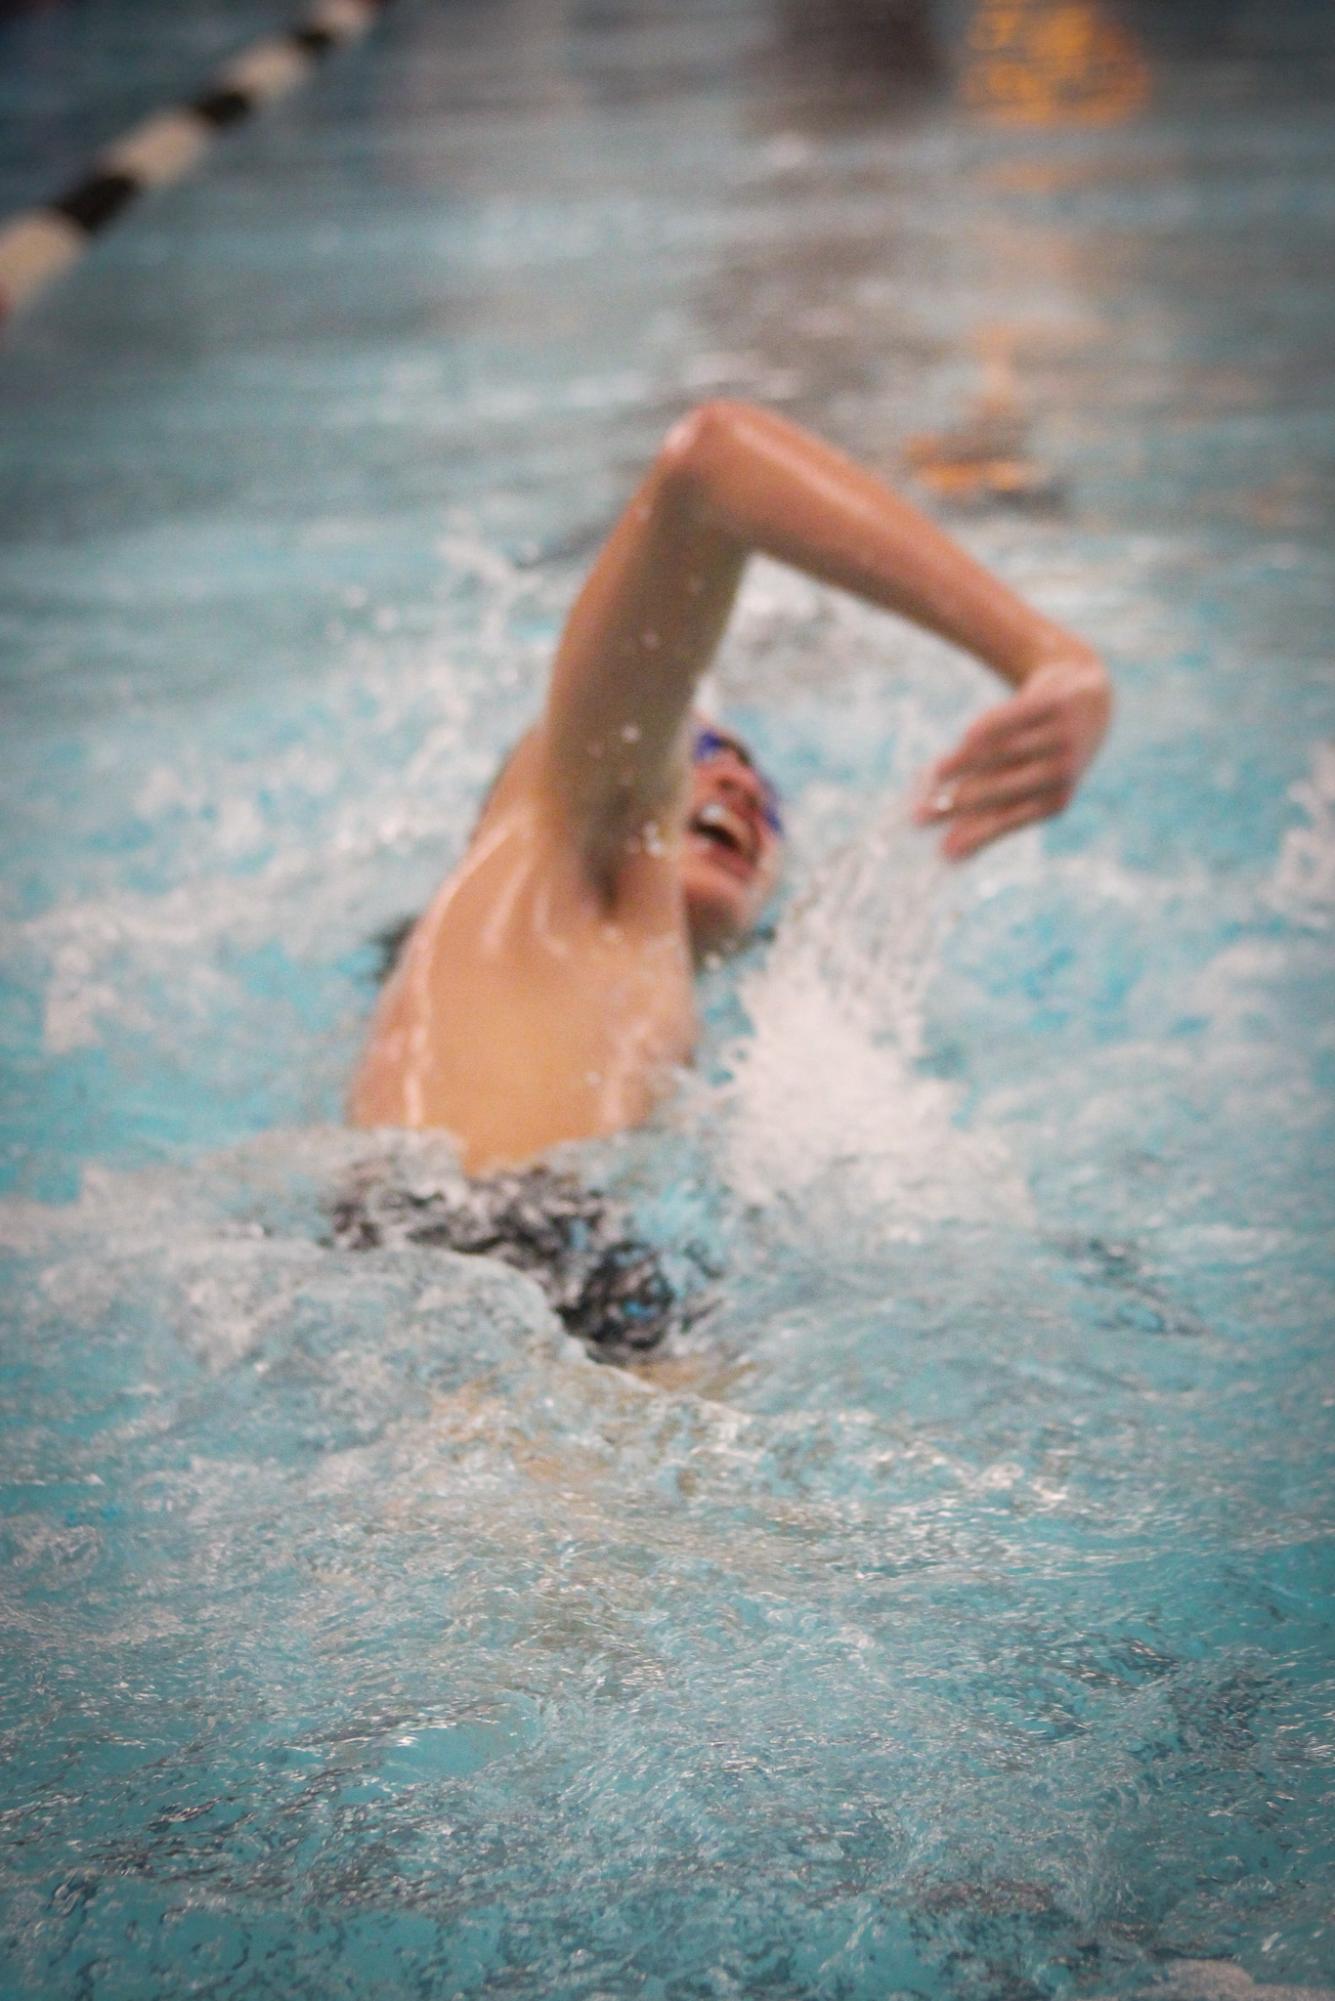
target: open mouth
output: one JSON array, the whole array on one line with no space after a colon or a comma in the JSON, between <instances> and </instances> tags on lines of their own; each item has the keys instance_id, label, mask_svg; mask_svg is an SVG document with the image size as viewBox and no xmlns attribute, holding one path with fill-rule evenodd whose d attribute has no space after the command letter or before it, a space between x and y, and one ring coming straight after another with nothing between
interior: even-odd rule
<instances>
[{"instance_id":1,"label":"open mouth","mask_svg":"<svg viewBox=\"0 0 1335 2001\"><path fill-rule=\"evenodd\" d=\"M718 801L711 801L702 806L690 819L688 831L708 843L719 859L735 873L749 873L757 862L757 844L754 830L747 820Z\"/></svg>"}]
</instances>

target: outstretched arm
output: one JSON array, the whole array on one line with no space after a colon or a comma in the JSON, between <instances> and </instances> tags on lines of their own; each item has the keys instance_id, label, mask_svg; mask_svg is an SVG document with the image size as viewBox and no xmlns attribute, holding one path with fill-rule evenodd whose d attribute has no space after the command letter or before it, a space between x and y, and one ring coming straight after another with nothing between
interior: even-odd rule
<instances>
[{"instance_id":1,"label":"outstretched arm","mask_svg":"<svg viewBox=\"0 0 1335 2001\"><path fill-rule=\"evenodd\" d=\"M955 751L929 772L919 816L948 823L945 852L960 858L1012 828L1062 809L1103 736L1111 706L1105 672L1090 647L1027 605L914 508L845 456L775 415L742 403L704 405L676 426L602 552L569 618L558 653L541 737L548 789L572 814L591 863L612 868L624 837L672 800L680 780L682 725L721 635L748 554L758 550L931 630L985 662L1018 691L972 727Z\"/></svg>"}]
</instances>

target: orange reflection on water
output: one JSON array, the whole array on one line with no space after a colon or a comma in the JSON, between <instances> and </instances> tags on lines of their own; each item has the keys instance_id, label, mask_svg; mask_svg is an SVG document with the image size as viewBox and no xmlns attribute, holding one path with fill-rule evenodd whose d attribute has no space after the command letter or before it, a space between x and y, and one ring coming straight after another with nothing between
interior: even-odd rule
<instances>
[{"instance_id":1,"label":"orange reflection on water","mask_svg":"<svg viewBox=\"0 0 1335 2001\"><path fill-rule=\"evenodd\" d=\"M1056 509L1062 505L1061 484L1055 473L1032 456L1029 447L1029 423L1020 392L1015 363L1016 330L998 324L981 327L975 340L983 370L982 388L959 425L945 432L916 434L905 441L905 460L911 476L951 506L972 509L999 506Z\"/></svg>"},{"instance_id":2,"label":"orange reflection on water","mask_svg":"<svg viewBox=\"0 0 1335 2001\"><path fill-rule=\"evenodd\" d=\"M966 105L998 123L1036 125L1116 122L1127 118L1146 103L1150 90L1150 68L1136 38L1093 0L978 0L966 37L961 92Z\"/></svg>"}]
</instances>

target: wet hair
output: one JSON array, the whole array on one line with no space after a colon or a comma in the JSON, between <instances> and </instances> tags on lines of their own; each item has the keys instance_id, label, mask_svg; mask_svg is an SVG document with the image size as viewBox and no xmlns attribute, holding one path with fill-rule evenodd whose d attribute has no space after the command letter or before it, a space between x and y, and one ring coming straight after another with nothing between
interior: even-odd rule
<instances>
[{"instance_id":1,"label":"wet hair","mask_svg":"<svg viewBox=\"0 0 1335 2001\"><path fill-rule=\"evenodd\" d=\"M376 984L383 986L391 976L420 917L421 912L399 918L372 935L369 943L375 954L373 973Z\"/></svg>"}]
</instances>

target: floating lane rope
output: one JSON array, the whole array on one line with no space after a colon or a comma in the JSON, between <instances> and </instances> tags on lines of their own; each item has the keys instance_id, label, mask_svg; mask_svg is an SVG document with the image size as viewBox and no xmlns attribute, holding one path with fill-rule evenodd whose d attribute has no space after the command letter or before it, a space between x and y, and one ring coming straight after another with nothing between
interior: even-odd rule
<instances>
[{"instance_id":1,"label":"floating lane rope","mask_svg":"<svg viewBox=\"0 0 1335 2001\"><path fill-rule=\"evenodd\" d=\"M190 170L217 134L290 91L334 48L362 37L390 0L320 0L288 33L252 44L226 64L193 102L151 115L98 153L86 175L47 205L17 214L0 228L0 321L36 296L82 254L92 240L142 191L176 182Z\"/></svg>"}]
</instances>

